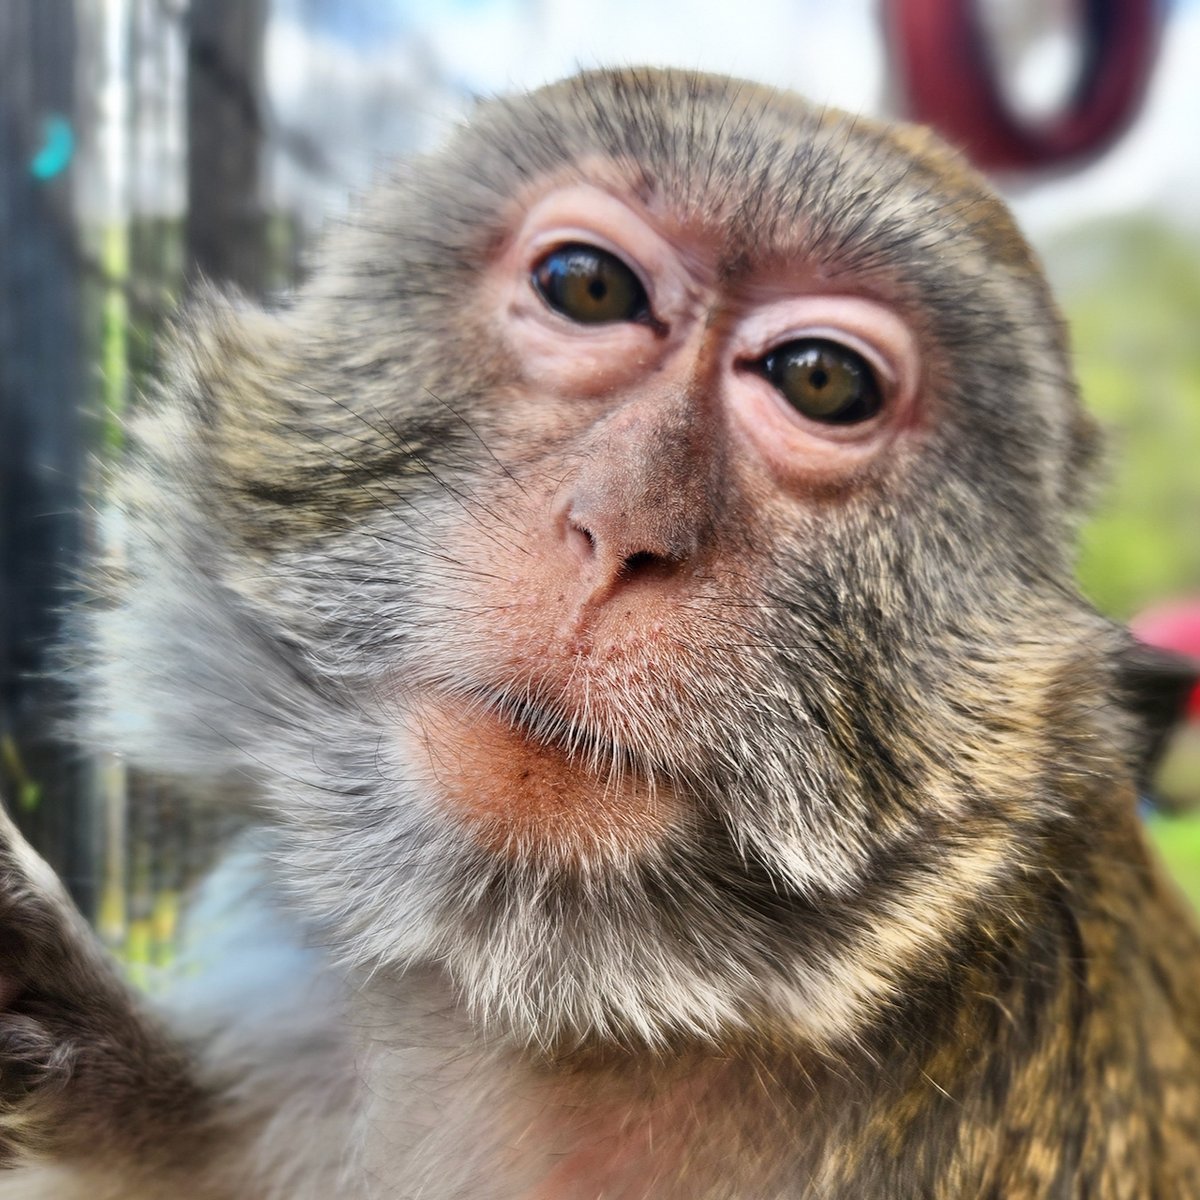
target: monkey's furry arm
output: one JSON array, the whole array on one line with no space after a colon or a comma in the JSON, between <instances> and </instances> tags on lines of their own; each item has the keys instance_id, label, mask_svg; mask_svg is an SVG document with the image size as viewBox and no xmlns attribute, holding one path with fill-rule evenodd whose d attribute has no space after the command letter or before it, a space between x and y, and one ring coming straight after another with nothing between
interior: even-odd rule
<instances>
[{"instance_id":1,"label":"monkey's furry arm","mask_svg":"<svg viewBox=\"0 0 1200 1200\"><path fill-rule=\"evenodd\" d=\"M328 1014L307 990L288 980L289 998L272 1006L269 1037L259 1021L231 1021L232 1014L188 996L193 1037L182 1038L123 981L47 864L30 848L7 815L0 811L0 1163L25 1169L0 1172L2 1200L151 1199L184 1195L197 1200L240 1200L247 1196L331 1195L332 1181L303 1149L319 1143L315 1128L340 1120L340 1095L327 1052ZM245 996L224 997L225 1010L248 1002ZM318 1111L309 1111L313 1095L322 1099ZM229 893L231 881L226 873L220 884ZM252 951L261 966L261 946ZM238 897L245 918L245 895Z\"/></svg>"},{"instance_id":2,"label":"monkey's furry arm","mask_svg":"<svg viewBox=\"0 0 1200 1200\"><path fill-rule=\"evenodd\" d=\"M6 1162L29 1155L65 1160L85 1158L103 1173L136 1163L139 1169L165 1166L170 1158L186 1169L181 1153L210 1154L217 1127L212 1124L213 1093L199 1081L192 1058L138 1002L106 958L50 868L31 849L7 815L0 813L0 1098L0 1154Z\"/></svg>"}]
</instances>

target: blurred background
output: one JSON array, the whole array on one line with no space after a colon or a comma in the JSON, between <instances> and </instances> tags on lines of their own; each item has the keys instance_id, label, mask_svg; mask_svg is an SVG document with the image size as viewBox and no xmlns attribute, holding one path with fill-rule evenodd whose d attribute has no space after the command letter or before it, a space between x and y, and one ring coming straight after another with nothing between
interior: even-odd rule
<instances>
[{"instance_id":1,"label":"blurred background","mask_svg":"<svg viewBox=\"0 0 1200 1200\"><path fill-rule=\"evenodd\" d=\"M199 275L268 301L302 279L307 249L387 159L426 148L481 95L529 87L590 65L673 64L751 77L851 111L935 122L995 178L1043 257L1070 321L1083 394L1111 435L1109 481L1083 540L1079 571L1085 591L1103 611L1200 656L1200 450L1200 0L603 0L31 0L0 0L0 795L112 945L144 982L175 953L183 895L233 832L230 819L127 772L117 759L82 759L57 733L69 704L51 669L77 562L95 549L119 553L120 532L104 504L100 465L121 448L121 418L156 371L162 329ZM1181 884L1200 902L1200 821L1185 812L1200 801L1200 710L1180 719L1146 816Z\"/></svg>"}]
</instances>

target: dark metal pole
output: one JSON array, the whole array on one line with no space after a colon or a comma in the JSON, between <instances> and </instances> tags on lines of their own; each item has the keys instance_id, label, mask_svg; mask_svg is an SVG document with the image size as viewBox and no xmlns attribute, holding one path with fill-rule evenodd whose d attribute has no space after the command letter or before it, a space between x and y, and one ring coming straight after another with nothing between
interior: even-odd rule
<instances>
[{"instance_id":1,"label":"dark metal pole","mask_svg":"<svg viewBox=\"0 0 1200 1200\"><path fill-rule=\"evenodd\" d=\"M260 175L265 126L262 93L263 42L267 10L266 0L192 0L188 21L187 123L188 127L188 205L186 237L189 269L211 280L231 283L249 295L260 295L266 283L266 227L261 201Z\"/></svg>"},{"instance_id":2,"label":"dark metal pole","mask_svg":"<svg viewBox=\"0 0 1200 1200\"><path fill-rule=\"evenodd\" d=\"M63 689L51 679L82 541L83 412L85 399L81 306L82 278L70 193L75 113L76 31L73 0L5 0L0 5L0 795L40 849L64 877L86 914L94 910L93 832L83 761L56 733L67 706Z\"/></svg>"}]
</instances>

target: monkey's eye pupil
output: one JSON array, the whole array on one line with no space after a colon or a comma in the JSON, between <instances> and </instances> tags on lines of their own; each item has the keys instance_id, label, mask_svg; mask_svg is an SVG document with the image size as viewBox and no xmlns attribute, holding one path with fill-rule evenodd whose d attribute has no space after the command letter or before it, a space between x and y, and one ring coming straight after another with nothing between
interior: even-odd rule
<instances>
[{"instance_id":1,"label":"monkey's eye pupil","mask_svg":"<svg viewBox=\"0 0 1200 1200\"><path fill-rule=\"evenodd\" d=\"M820 338L803 338L784 344L765 355L755 366L794 408L811 419L833 424L851 424L868 420L879 412L883 402L881 390L874 371L863 356L836 342Z\"/></svg>"},{"instance_id":2,"label":"monkey's eye pupil","mask_svg":"<svg viewBox=\"0 0 1200 1200\"><path fill-rule=\"evenodd\" d=\"M602 249L581 243L571 243L552 250L535 265L531 276L534 287L550 307L575 322L585 324L644 321L649 316L648 298L637 275L616 256Z\"/></svg>"}]
</instances>

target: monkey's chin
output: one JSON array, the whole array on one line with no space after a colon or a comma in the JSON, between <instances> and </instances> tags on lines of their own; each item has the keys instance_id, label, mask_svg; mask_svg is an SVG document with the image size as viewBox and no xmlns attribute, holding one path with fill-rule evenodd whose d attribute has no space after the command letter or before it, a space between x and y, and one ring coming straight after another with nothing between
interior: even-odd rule
<instances>
[{"instance_id":1,"label":"monkey's chin","mask_svg":"<svg viewBox=\"0 0 1200 1200\"><path fill-rule=\"evenodd\" d=\"M575 750L543 740L519 720L493 708L441 697L426 697L411 706L402 725L403 755L425 794L480 845L502 855L555 860L582 865L602 860L627 860L653 853L675 822L680 805L671 785L623 767L619 755L592 749Z\"/></svg>"}]
</instances>

